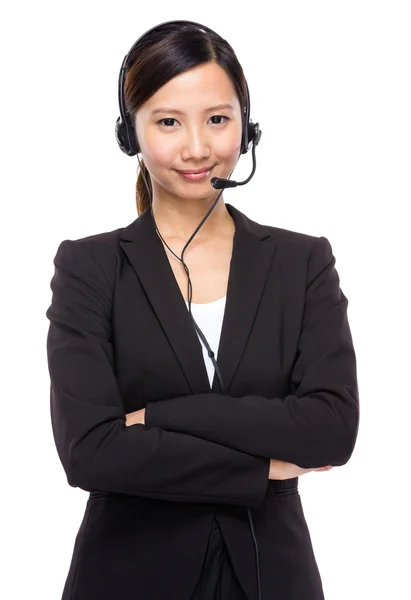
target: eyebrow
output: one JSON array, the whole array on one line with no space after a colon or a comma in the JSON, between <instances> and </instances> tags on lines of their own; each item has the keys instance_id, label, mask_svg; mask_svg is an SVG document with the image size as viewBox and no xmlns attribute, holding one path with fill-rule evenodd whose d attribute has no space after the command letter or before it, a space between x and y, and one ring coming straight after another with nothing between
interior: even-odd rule
<instances>
[{"instance_id":1,"label":"eyebrow","mask_svg":"<svg viewBox=\"0 0 411 600\"><path fill-rule=\"evenodd\" d=\"M151 112L151 116L152 115L159 113L173 113L181 115L182 115L186 114L184 112L177 109L171 108L160 107L160 108L155 109ZM216 106L212 107L209 108L204 111L205 112L213 111L223 109L232 109L234 108L231 104L227 103L223 104L220 104Z\"/></svg>"}]
</instances>

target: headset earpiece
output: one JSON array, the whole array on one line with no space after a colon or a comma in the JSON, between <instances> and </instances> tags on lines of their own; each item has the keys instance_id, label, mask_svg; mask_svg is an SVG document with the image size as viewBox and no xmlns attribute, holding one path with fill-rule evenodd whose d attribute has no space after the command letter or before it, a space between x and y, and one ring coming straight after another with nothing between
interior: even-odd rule
<instances>
[{"instance_id":1,"label":"headset earpiece","mask_svg":"<svg viewBox=\"0 0 411 600\"><path fill-rule=\"evenodd\" d=\"M247 131L247 138L243 135L243 140L241 153L244 154L248 152L249 148L249 144L252 142L257 146L261 138L262 132L259 127L259 123L254 123L250 119L246 127Z\"/></svg>"},{"instance_id":2,"label":"headset earpiece","mask_svg":"<svg viewBox=\"0 0 411 600\"><path fill-rule=\"evenodd\" d=\"M122 151L129 156L136 155L139 151L136 142L136 137L134 132L134 128L132 125L123 122L121 116L116 120L115 131L115 135L119 146Z\"/></svg>"}]
</instances>

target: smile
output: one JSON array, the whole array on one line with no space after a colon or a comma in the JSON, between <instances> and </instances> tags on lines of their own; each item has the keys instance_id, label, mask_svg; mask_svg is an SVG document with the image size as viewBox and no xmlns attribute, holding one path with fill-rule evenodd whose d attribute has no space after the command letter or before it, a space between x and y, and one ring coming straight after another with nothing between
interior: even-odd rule
<instances>
[{"instance_id":1,"label":"smile","mask_svg":"<svg viewBox=\"0 0 411 600\"><path fill-rule=\"evenodd\" d=\"M187 180L192 181L199 181L203 180L207 178L211 172L211 168L210 170L200 173L184 173L180 171L176 171Z\"/></svg>"}]
</instances>

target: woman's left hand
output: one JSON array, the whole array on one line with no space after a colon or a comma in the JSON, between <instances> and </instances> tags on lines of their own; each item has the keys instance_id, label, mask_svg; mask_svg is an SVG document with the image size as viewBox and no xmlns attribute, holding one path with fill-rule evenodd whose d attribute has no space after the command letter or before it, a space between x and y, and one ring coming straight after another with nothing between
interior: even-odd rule
<instances>
[{"instance_id":1,"label":"woman's left hand","mask_svg":"<svg viewBox=\"0 0 411 600\"><path fill-rule=\"evenodd\" d=\"M138 424L142 424L145 425L145 408L126 414L126 426L128 427L132 425Z\"/></svg>"}]
</instances>

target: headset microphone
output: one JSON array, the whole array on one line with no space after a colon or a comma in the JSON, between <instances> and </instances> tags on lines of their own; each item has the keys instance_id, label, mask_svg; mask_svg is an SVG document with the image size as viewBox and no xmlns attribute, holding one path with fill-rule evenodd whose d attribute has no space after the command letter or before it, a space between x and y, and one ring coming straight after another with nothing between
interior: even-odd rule
<instances>
[{"instance_id":1,"label":"headset microphone","mask_svg":"<svg viewBox=\"0 0 411 600\"><path fill-rule=\"evenodd\" d=\"M239 185L244 185L250 181L254 174L256 169L255 146L259 143L262 133L258 123L254 124L256 130L253 142L252 149L253 168L251 173L249 177L245 180L241 182L236 181L217 177L213 177L210 182L212 186L216 189L222 189L235 187Z\"/></svg>"}]
</instances>

